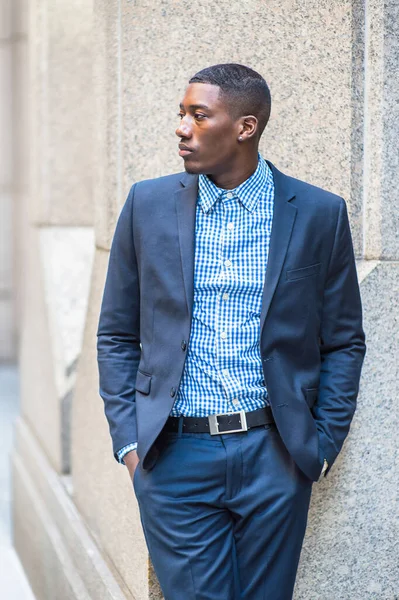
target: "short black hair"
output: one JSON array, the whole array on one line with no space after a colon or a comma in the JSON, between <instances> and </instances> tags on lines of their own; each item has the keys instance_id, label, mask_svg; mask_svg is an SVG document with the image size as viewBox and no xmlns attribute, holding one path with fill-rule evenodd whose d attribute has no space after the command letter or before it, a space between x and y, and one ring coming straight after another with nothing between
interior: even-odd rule
<instances>
[{"instance_id":1,"label":"short black hair","mask_svg":"<svg viewBox=\"0 0 399 600\"><path fill-rule=\"evenodd\" d=\"M225 64L219 64L208 67L198 72L189 80L189 84L194 83L204 83L214 85L219 87L222 94L229 104L231 109L233 118L238 118L245 115L252 115L258 118L259 126L259 138L264 130L270 117L271 105L271 97L270 90L264 78L254 70L244 65L233 63L227 63Z\"/></svg>"}]
</instances>

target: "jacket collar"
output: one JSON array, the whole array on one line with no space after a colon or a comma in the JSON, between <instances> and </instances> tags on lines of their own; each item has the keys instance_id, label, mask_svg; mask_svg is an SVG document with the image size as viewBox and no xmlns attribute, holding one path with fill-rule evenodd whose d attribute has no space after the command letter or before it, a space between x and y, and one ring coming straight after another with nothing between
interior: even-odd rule
<instances>
[{"instance_id":1,"label":"jacket collar","mask_svg":"<svg viewBox=\"0 0 399 600\"><path fill-rule=\"evenodd\" d=\"M272 172L275 189L275 201L291 201L295 195L295 184L296 180L286 175L277 169L271 161L265 160ZM181 174L180 183L185 188L190 188L195 187L198 191L198 182L199 176L184 172Z\"/></svg>"}]
</instances>

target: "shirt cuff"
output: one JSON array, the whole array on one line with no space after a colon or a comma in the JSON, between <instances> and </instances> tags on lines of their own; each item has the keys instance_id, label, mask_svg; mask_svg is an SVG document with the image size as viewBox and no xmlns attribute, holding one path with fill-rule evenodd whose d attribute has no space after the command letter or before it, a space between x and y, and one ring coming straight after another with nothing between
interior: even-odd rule
<instances>
[{"instance_id":1,"label":"shirt cuff","mask_svg":"<svg viewBox=\"0 0 399 600\"><path fill-rule=\"evenodd\" d=\"M118 459L119 463L124 464L124 456L129 452L137 449L137 443L132 443L125 446L117 452Z\"/></svg>"}]
</instances>

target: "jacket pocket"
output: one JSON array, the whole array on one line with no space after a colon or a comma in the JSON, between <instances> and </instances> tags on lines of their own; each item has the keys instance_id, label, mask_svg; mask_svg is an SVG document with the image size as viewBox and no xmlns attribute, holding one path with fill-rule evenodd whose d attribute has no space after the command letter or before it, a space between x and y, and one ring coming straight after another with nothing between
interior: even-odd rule
<instances>
[{"instance_id":1,"label":"jacket pocket","mask_svg":"<svg viewBox=\"0 0 399 600\"><path fill-rule=\"evenodd\" d=\"M306 401L310 409L313 407L316 402L318 398L318 396L319 388L309 388L305 390L305 393Z\"/></svg>"},{"instance_id":2,"label":"jacket pocket","mask_svg":"<svg viewBox=\"0 0 399 600\"><path fill-rule=\"evenodd\" d=\"M137 373L135 386L136 390L145 395L147 395L150 393L152 376L148 374L141 372L143 371L138 370Z\"/></svg>"},{"instance_id":3,"label":"jacket pocket","mask_svg":"<svg viewBox=\"0 0 399 600\"><path fill-rule=\"evenodd\" d=\"M286 278L289 280L295 280L304 278L318 273L321 267L321 263L318 263L304 267L286 271Z\"/></svg>"}]
</instances>

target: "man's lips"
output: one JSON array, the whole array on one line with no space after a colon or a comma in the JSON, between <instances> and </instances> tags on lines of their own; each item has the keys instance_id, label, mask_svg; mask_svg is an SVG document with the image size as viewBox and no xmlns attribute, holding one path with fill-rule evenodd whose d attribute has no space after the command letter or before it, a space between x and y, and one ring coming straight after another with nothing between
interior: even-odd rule
<instances>
[{"instance_id":1,"label":"man's lips","mask_svg":"<svg viewBox=\"0 0 399 600\"><path fill-rule=\"evenodd\" d=\"M187 146L183 144L179 144L179 156L183 157L188 155L192 153L193 151L193 149L192 149Z\"/></svg>"}]
</instances>

